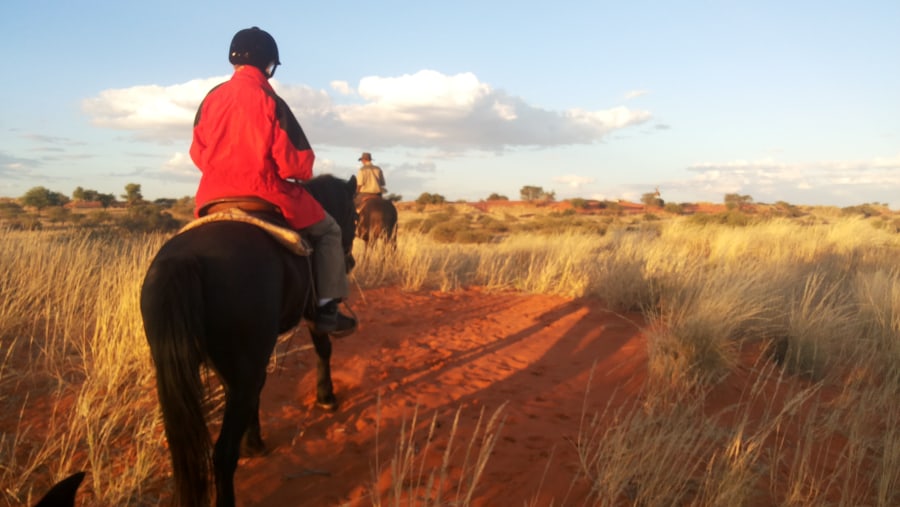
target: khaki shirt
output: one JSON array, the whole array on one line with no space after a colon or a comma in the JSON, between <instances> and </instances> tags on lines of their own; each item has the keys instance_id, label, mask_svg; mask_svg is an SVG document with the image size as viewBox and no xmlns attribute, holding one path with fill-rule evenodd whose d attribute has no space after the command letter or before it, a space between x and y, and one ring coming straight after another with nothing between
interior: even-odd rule
<instances>
[{"instance_id":1,"label":"khaki shirt","mask_svg":"<svg viewBox=\"0 0 900 507\"><path fill-rule=\"evenodd\" d=\"M383 173L380 167L370 164L365 164L358 170L357 177L357 193L363 193L382 194L386 191Z\"/></svg>"}]
</instances>

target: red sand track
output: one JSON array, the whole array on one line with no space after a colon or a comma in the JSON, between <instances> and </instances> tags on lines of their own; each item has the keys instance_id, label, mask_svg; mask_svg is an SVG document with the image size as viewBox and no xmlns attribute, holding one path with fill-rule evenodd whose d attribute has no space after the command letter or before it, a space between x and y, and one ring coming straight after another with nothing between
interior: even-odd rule
<instances>
[{"instance_id":1,"label":"red sand track","mask_svg":"<svg viewBox=\"0 0 900 507\"><path fill-rule=\"evenodd\" d=\"M406 293L391 287L357 293L352 304L362 323L357 334L335 342L333 376L340 407L332 414L314 408L315 354L309 349L289 353L270 376L263 393L261 425L271 452L266 457L242 459L236 477L239 505L372 505L367 496L373 484L376 454L384 471L396 449L402 422L410 423L418 405L416 447L426 446L427 427L436 413L439 425L432 443L425 475L439 467L456 411L462 408L450 474L456 474L482 409L486 419L505 403L505 424L475 494L474 506L520 505L534 499L537 505L562 504L576 474L576 456L571 441L576 438L592 368L597 364L587 400L590 414L603 408L612 396L642 376L646 347L637 326L639 315L621 316L608 312L598 300L487 292L472 289L455 293ZM303 331L281 347L290 350L307 346L309 339ZM586 485L575 483L568 499L580 504L584 498ZM378 488L386 488L391 478L383 473Z\"/></svg>"}]
</instances>

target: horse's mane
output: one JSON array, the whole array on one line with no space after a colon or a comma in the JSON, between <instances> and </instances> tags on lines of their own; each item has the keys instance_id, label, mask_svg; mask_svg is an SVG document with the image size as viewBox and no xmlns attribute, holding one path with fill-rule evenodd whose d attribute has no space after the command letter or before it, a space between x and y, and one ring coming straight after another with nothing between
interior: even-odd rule
<instances>
[{"instance_id":1,"label":"horse's mane","mask_svg":"<svg viewBox=\"0 0 900 507\"><path fill-rule=\"evenodd\" d=\"M349 195L351 198L356 186L355 179L355 175L348 180L343 179L327 173L318 175L302 183L307 190L311 194L327 208L329 203L334 203L336 199L344 198Z\"/></svg>"},{"instance_id":2,"label":"horse's mane","mask_svg":"<svg viewBox=\"0 0 900 507\"><path fill-rule=\"evenodd\" d=\"M315 176L312 178L301 183L306 189L317 188L328 185L332 182L336 180L345 181L329 173L324 173Z\"/></svg>"}]
</instances>

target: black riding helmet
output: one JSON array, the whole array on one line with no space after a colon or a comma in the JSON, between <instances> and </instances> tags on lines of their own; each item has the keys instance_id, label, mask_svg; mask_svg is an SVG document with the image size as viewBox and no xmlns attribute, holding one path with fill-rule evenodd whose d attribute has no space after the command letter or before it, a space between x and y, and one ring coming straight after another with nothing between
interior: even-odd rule
<instances>
[{"instance_id":1,"label":"black riding helmet","mask_svg":"<svg viewBox=\"0 0 900 507\"><path fill-rule=\"evenodd\" d=\"M232 39L229 52L229 62L236 65L251 65L258 68L269 77L273 76L276 68L280 64L277 45L273 37L268 33L254 26L237 32ZM266 69L272 64L271 73Z\"/></svg>"}]
</instances>

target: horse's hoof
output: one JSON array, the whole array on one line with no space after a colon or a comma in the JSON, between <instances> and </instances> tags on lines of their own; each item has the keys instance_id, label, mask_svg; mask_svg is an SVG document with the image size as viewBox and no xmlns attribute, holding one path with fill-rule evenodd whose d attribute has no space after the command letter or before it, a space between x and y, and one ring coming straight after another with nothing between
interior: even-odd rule
<instances>
[{"instance_id":1,"label":"horse's hoof","mask_svg":"<svg viewBox=\"0 0 900 507\"><path fill-rule=\"evenodd\" d=\"M323 401L317 400L316 405L319 408L331 412L335 412L338 407L337 401L333 399L331 400Z\"/></svg>"}]
</instances>

